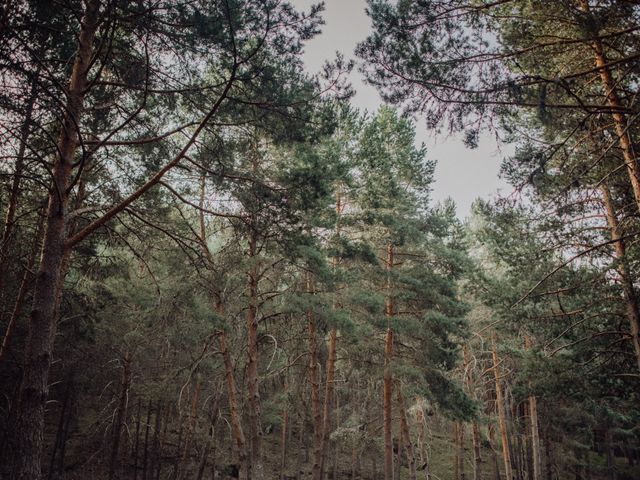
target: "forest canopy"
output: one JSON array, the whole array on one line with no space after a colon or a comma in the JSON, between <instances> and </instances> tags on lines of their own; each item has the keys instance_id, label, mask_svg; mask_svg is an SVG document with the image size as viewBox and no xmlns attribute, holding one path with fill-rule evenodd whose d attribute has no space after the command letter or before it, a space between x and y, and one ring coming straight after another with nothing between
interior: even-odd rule
<instances>
[{"instance_id":1,"label":"forest canopy","mask_svg":"<svg viewBox=\"0 0 640 480\"><path fill-rule=\"evenodd\" d=\"M639 138L640 4L632 0L367 0L371 30L352 53L328 55L321 73L308 73L303 58L306 44L323 33L325 2L303 9L294 0L5 0L0 13L0 479L290 479L478 480L631 479L640 477L640 309L638 297L640 192ZM437 162L418 138L423 124L431 132L462 134L470 149L489 134L514 151L502 160L500 176L511 184L512 194L477 200L468 218L461 219L453 199L433 201ZM377 89L385 103L372 112L352 107L354 71Z\"/></svg>"}]
</instances>

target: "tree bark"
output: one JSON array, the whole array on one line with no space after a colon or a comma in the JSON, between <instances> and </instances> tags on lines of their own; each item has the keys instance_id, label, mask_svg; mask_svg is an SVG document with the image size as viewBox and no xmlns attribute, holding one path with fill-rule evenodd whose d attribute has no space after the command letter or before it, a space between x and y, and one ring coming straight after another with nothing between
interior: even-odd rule
<instances>
[{"instance_id":1,"label":"tree bark","mask_svg":"<svg viewBox=\"0 0 640 480\"><path fill-rule=\"evenodd\" d=\"M622 105L617 92L616 83L608 66L608 61L602 40L597 36L590 42L594 52L595 65L599 72L600 78L608 106L612 108L612 117L628 175L634 193L635 201L640 211L640 168L638 164L632 141L628 129L627 120L621 110ZM591 12L588 0L579 0L580 9L587 14L591 16Z\"/></svg>"},{"instance_id":2,"label":"tree bark","mask_svg":"<svg viewBox=\"0 0 640 480\"><path fill-rule=\"evenodd\" d=\"M385 480L394 480L393 461L392 415L392 399L393 379L391 365L393 354L393 332L391 328L391 319L394 313L394 302L392 292L391 272L393 268L394 260L394 246L390 242L387 246L387 258L386 262L387 274L387 294L385 308L385 314L387 318L387 329L385 345L384 368L383 421L385 452L384 470Z\"/></svg>"},{"instance_id":3,"label":"tree bark","mask_svg":"<svg viewBox=\"0 0 640 480\"><path fill-rule=\"evenodd\" d=\"M312 476L313 480L321 480L322 460L322 414L320 400L320 378L318 366L319 361L318 354L317 327L314 312L310 309L307 310L308 332L309 354L309 376L311 400L311 412L313 428L313 453ZM307 292L310 296L313 292L313 283L311 277L311 273L307 272Z\"/></svg>"},{"instance_id":4,"label":"tree bark","mask_svg":"<svg viewBox=\"0 0 640 480\"><path fill-rule=\"evenodd\" d=\"M538 411L537 398L533 395L528 397L530 433L531 437L531 452L532 474L531 480L542 480L542 461L540 441ZM527 335L525 338L525 348L530 349L531 347L531 338Z\"/></svg>"},{"instance_id":5,"label":"tree bark","mask_svg":"<svg viewBox=\"0 0 640 480\"><path fill-rule=\"evenodd\" d=\"M280 480L284 480L284 477L286 473L287 447L287 436L289 425L288 393L288 387L289 387L287 379L285 378L284 392L285 396L285 404L283 407L283 413L281 429L281 448L280 471Z\"/></svg>"},{"instance_id":6,"label":"tree bark","mask_svg":"<svg viewBox=\"0 0 640 480\"><path fill-rule=\"evenodd\" d=\"M505 478L508 480L513 480L513 473L509 447L506 414L500 375L499 362L494 332L492 336L492 349L493 369L495 382L496 398L496 406L498 413L500 431L504 464L505 468Z\"/></svg>"},{"instance_id":7,"label":"tree bark","mask_svg":"<svg viewBox=\"0 0 640 480\"><path fill-rule=\"evenodd\" d=\"M331 425L332 405L334 393L335 371L336 356L337 336L337 329L333 328L330 332L328 350L328 355L326 365L326 373L325 394L323 408L322 431L322 449L321 478L324 478L325 467L328 451L329 438L331 433L332 426Z\"/></svg>"},{"instance_id":8,"label":"tree bark","mask_svg":"<svg viewBox=\"0 0 640 480\"><path fill-rule=\"evenodd\" d=\"M220 351L223 357L223 361L225 366L226 382L233 436L235 441L240 473L240 479L248 479L249 475L247 461L246 441L242 426L237 397L232 360L226 344L226 333L221 331L218 335L219 339Z\"/></svg>"},{"instance_id":9,"label":"tree bark","mask_svg":"<svg viewBox=\"0 0 640 480\"><path fill-rule=\"evenodd\" d=\"M247 289L249 305L247 313L247 344L248 358L246 378L249 408L250 452L250 479L255 480L263 480L264 476L261 445L262 441L261 414L261 402L259 388L258 349L258 319L257 315L259 270L257 265L253 263L248 273L248 282ZM254 221L251 221L248 254L250 261L255 262L257 254L257 243L258 239Z\"/></svg>"},{"instance_id":10,"label":"tree bark","mask_svg":"<svg viewBox=\"0 0 640 480\"><path fill-rule=\"evenodd\" d=\"M626 247L620 227L615 208L608 186L604 183L601 187L606 214L607 222L610 230L611 238L614 242L615 256L617 263L617 270L620 277L625 298L627 316L630 326L632 344L633 344L637 367L640 371L640 310L636 291L633 282L633 277L630 270L626 255Z\"/></svg>"},{"instance_id":11,"label":"tree bark","mask_svg":"<svg viewBox=\"0 0 640 480\"><path fill-rule=\"evenodd\" d=\"M401 386L397 384L397 394L398 406L400 417L401 434L403 438L403 442L405 446L405 450L409 467L409 476L410 480L417 480L416 459L407 419L405 404L402 392Z\"/></svg>"},{"instance_id":12,"label":"tree bark","mask_svg":"<svg viewBox=\"0 0 640 480\"><path fill-rule=\"evenodd\" d=\"M81 24L81 29L78 39L78 48L73 65L65 114L58 142L58 152L52 169L53 181L49 196L41 261L35 284L33 307L30 318L28 335L26 344L25 365L20 391L16 445L21 454L16 456L15 476L16 480L32 480L40 477L43 448L44 420L45 406L48 394L48 380L54 340L57 326L55 317L57 293L65 251L67 211L69 196L68 188L73 168L74 157L78 146L77 127L80 123L88 81L88 72L91 66L94 39L98 24L100 1L88 0Z\"/></svg>"},{"instance_id":13,"label":"tree bark","mask_svg":"<svg viewBox=\"0 0 640 480\"><path fill-rule=\"evenodd\" d=\"M390 363L393 355L393 333L391 329L388 329L386 334L385 351L384 391L383 413L385 450L384 459L384 468L385 480L393 480L393 449L392 426L392 376Z\"/></svg>"}]
</instances>

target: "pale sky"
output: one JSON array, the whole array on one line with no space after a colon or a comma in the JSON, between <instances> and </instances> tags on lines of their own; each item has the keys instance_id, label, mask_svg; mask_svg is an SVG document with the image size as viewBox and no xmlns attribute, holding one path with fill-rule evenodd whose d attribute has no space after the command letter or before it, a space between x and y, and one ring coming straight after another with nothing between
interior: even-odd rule
<instances>
[{"instance_id":1,"label":"pale sky","mask_svg":"<svg viewBox=\"0 0 640 480\"><path fill-rule=\"evenodd\" d=\"M416 131L418 142L425 142L428 158L437 160L434 190L432 196L434 201L441 201L450 196L455 201L459 217L464 219L469 213L472 202L479 197L486 199L492 198L498 190L504 195L511 193L511 186L498 178L500 159L510 151L508 145L499 147L491 136L487 135L481 137L478 148L471 150L466 148L458 138L441 134L436 137L433 132L428 131L422 121L417 124ZM322 28L322 33L306 44L304 59L308 70L312 73L319 71L324 61L335 57L335 52L340 51L349 59L356 58L353 53L357 43L365 39L371 30L370 21L365 11L366 0L325 0L326 8L323 17L326 23ZM374 112L383 103L375 88L366 84L356 66L350 80L357 93L351 102L354 106ZM308 10L309 6L316 2L312 0L292 0L292 3L302 9Z\"/></svg>"}]
</instances>

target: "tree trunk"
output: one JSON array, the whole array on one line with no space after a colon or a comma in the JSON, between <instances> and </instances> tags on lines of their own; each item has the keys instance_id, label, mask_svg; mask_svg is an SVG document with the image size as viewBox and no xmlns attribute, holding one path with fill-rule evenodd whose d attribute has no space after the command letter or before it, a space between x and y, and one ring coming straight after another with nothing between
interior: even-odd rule
<instances>
[{"instance_id":1,"label":"tree trunk","mask_svg":"<svg viewBox=\"0 0 640 480\"><path fill-rule=\"evenodd\" d=\"M28 260L10 318L6 328L0 349L0 364L2 364L8 354L15 329L22 312L27 295L32 287L33 276L32 271L36 261L41 244L43 231L44 215L40 214L39 220L31 251Z\"/></svg>"},{"instance_id":2,"label":"tree trunk","mask_svg":"<svg viewBox=\"0 0 640 480\"><path fill-rule=\"evenodd\" d=\"M403 443L405 444L405 450L409 467L409 480L417 480L416 458L411 437L406 414L406 410L403 396L401 386L397 384L397 390L398 408L400 416L401 435L403 439Z\"/></svg>"},{"instance_id":3,"label":"tree trunk","mask_svg":"<svg viewBox=\"0 0 640 480\"><path fill-rule=\"evenodd\" d=\"M308 331L309 353L309 376L311 399L311 411L313 430L313 453L312 476L312 480L321 480L322 452L322 414L320 402L320 378L318 366L319 361L318 354L317 328L314 313L311 309L307 310ZM313 292L313 286L311 277L311 273L307 272L307 292L310 296Z\"/></svg>"},{"instance_id":4,"label":"tree trunk","mask_svg":"<svg viewBox=\"0 0 640 480\"><path fill-rule=\"evenodd\" d=\"M25 365L20 391L16 445L20 454L16 456L15 475L16 480L32 480L40 477L43 448L44 416L49 387L48 381L53 345L57 327L55 318L57 293L65 251L67 210L69 197L68 188L73 169L74 158L78 145L77 126L81 124L81 116L88 84L88 71L91 67L94 39L99 17L99 0L88 0L82 21L77 50L72 71L65 114L58 142L58 152L52 169L53 181L49 197L40 267L36 277L33 303L25 352Z\"/></svg>"},{"instance_id":5,"label":"tree trunk","mask_svg":"<svg viewBox=\"0 0 640 480\"><path fill-rule=\"evenodd\" d=\"M194 434L196 429L199 412L199 403L201 388L201 381L197 379L194 392L192 397L191 406L189 417L189 425L185 437L185 441L181 457L180 465L183 467L178 470L177 478L180 480L184 477L189 464L188 459L190 455L191 446Z\"/></svg>"},{"instance_id":6,"label":"tree trunk","mask_svg":"<svg viewBox=\"0 0 640 480\"><path fill-rule=\"evenodd\" d=\"M482 480L482 468L481 441L480 428L477 419L472 419L472 440L474 456L473 470L474 474L474 480ZM463 352L464 363L463 364L466 384L468 393L473 400L477 400L471 366L471 361L468 347L465 345Z\"/></svg>"},{"instance_id":7,"label":"tree trunk","mask_svg":"<svg viewBox=\"0 0 640 480\"><path fill-rule=\"evenodd\" d=\"M333 401L335 376L336 351L337 339L337 329L333 328L330 332L328 349L328 353L326 365L326 372L325 393L323 409L322 430L322 435L321 478L324 478L325 467L328 451L329 438L331 433L331 418L332 412L331 406Z\"/></svg>"},{"instance_id":8,"label":"tree trunk","mask_svg":"<svg viewBox=\"0 0 640 480\"><path fill-rule=\"evenodd\" d=\"M626 244L622 238L622 234L610 191L607 185L603 184L601 187L608 225L611 233L611 238L614 242L615 253L615 257L617 261L617 270L621 280L626 303L626 311L628 320L630 325L631 337L636 358L636 364L640 371L640 312L637 295L633 282L633 277L630 271L626 256Z\"/></svg>"},{"instance_id":9,"label":"tree trunk","mask_svg":"<svg viewBox=\"0 0 640 480\"><path fill-rule=\"evenodd\" d=\"M264 480L261 446L262 435L261 420L261 402L259 388L258 349L258 320L257 315L259 270L257 264L253 263L248 273L248 284L247 288L249 307L247 313L247 347L248 359L246 375L249 410L250 449L249 476L252 480ZM254 221L252 221L249 242L248 256L250 261L255 262L257 252L257 234Z\"/></svg>"},{"instance_id":10,"label":"tree trunk","mask_svg":"<svg viewBox=\"0 0 640 480\"><path fill-rule=\"evenodd\" d=\"M491 447L492 453L493 478L496 480L501 480L500 470L497 449L496 441L495 436L495 425L491 422L488 427L488 431L489 441Z\"/></svg>"},{"instance_id":11,"label":"tree trunk","mask_svg":"<svg viewBox=\"0 0 640 480\"><path fill-rule=\"evenodd\" d=\"M613 77L610 68L607 66L608 62L602 41L596 36L591 43L594 52L595 64L599 71L601 82L603 86L608 107L612 107L612 116L620 148L622 152L628 175L631 184L638 209L640 210L640 170L628 129L627 121L621 110L622 105L616 89L616 82ZM591 13L588 0L579 0L579 4L582 11L590 15Z\"/></svg>"},{"instance_id":12,"label":"tree trunk","mask_svg":"<svg viewBox=\"0 0 640 480\"><path fill-rule=\"evenodd\" d=\"M138 470L138 461L139 439L140 426L141 414L141 400L139 397L138 402L136 420L136 424L135 437L132 454L134 463L133 468L134 466L134 473L133 480L137 480Z\"/></svg>"},{"instance_id":13,"label":"tree trunk","mask_svg":"<svg viewBox=\"0 0 640 480\"><path fill-rule=\"evenodd\" d=\"M114 478L117 466L121 434L127 409L129 389L131 383L130 360L129 354L125 353L122 362L122 375L119 402L112 434L113 434L108 478L111 480Z\"/></svg>"},{"instance_id":14,"label":"tree trunk","mask_svg":"<svg viewBox=\"0 0 640 480\"><path fill-rule=\"evenodd\" d=\"M281 448L280 471L280 480L284 480L284 477L286 473L287 447L287 436L289 425L288 393L288 389L289 385L287 379L285 378L284 392L285 396L285 404L283 407L283 413L281 429Z\"/></svg>"},{"instance_id":15,"label":"tree trunk","mask_svg":"<svg viewBox=\"0 0 640 480\"><path fill-rule=\"evenodd\" d=\"M393 333L391 329L388 329L386 334L385 351L384 391L383 415L385 452L384 457L384 468L385 480L393 480L393 449L392 426L392 377L390 365L393 353Z\"/></svg>"},{"instance_id":16,"label":"tree trunk","mask_svg":"<svg viewBox=\"0 0 640 480\"><path fill-rule=\"evenodd\" d=\"M391 328L391 319L394 313L394 302L392 292L391 272L394 264L394 246L390 242L387 246L387 258L386 262L387 274L387 293L385 309L385 314L387 318L387 329L385 345L384 370L384 385L383 412L385 455L384 470L385 480L394 480L393 461L392 415L392 399L393 379L391 367L391 363L393 355L393 332Z\"/></svg>"},{"instance_id":17,"label":"tree trunk","mask_svg":"<svg viewBox=\"0 0 640 480\"><path fill-rule=\"evenodd\" d=\"M4 311L4 307L6 300L5 290L6 278L6 267L8 264L8 256L13 246L16 216L24 167L25 153L31 125L33 109L37 95L36 81L33 81L31 85L31 93L26 107L24 120L20 130L19 138L20 144L18 148L13 177L10 190L2 236L0 240L0 312Z\"/></svg>"},{"instance_id":18,"label":"tree trunk","mask_svg":"<svg viewBox=\"0 0 640 480\"><path fill-rule=\"evenodd\" d=\"M531 480L542 480L542 460L540 443L539 426L538 413L537 398L531 394L528 399L530 432L531 440L531 453L532 473ZM530 349L531 347L531 339L529 336L525 336L525 348Z\"/></svg>"},{"instance_id":19,"label":"tree trunk","mask_svg":"<svg viewBox=\"0 0 640 480\"><path fill-rule=\"evenodd\" d=\"M247 460L246 441L242 427L241 418L238 405L232 360L226 344L226 334L222 331L218 333L219 339L220 349L225 367L227 390L232 428L233 435L236 445L238 461L240 473L240 479L245 479L249 478Z\"/></svg>"},{"instance_id":20,"label":"tree trunk","mask_svg":"<svg viewBox=\"0 0 640 480\"><path fill-rule=\"evenodd\" d=\"M495 332L492 336L492 348L493 368L495 381L496 399L496 405L498 413L500 431L504 464L505 468L505 476L506 480L513 480L513 475L511 459L509 450L509 446L506 414L500 375L499 362L496 345L495 336Z\"/></svg>"}]
</instances>

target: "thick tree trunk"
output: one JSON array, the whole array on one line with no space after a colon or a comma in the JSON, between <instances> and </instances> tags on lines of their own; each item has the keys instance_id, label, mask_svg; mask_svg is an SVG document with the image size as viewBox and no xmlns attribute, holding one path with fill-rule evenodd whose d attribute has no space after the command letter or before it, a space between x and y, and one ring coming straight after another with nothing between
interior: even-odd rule
<instances>
[{"instance_id":1,"label":"thick tree trunk","mask_svg":"<svg viewBox=\"0 0 640 480\"><path fill-rule=\"evenodd\" d=\"M309 354L309 376L311 400L311 413L313 429L313 452L312 475L312 480L321 480L322 460L322 413L320 399L320 377L318 365L319 361L318 352L317 327L313 310L307 310L308 332ZM311 277L311 273L307 272L307 293L311 295L313 292L313 283Z\"/></svg>"},{"instance_id":2,"label":"thick tree trunk","mask_svg":"<svg viewBox=\"0 0 640 480\"><path fill-rule=\"evenodd\" d=\"M608 225L610 230L611 238L614 242L615 253L615 257L617 261L617 269L622 285L625 298L627 316L630 326L631 338L633 345L638 369L640 370L640 310L637 296L626 255L626 245L623 239L623 235L620 228L615 207L608 186L604 183L601 187Z\"/></svg>"},{"instance_id":3,"label":"thick tree trunk","mask_svg":"<svg viewBox=\"0 0 640 480\"><path fill-rule=\"evenodd\" d=\"M127 352L122 359L122 372L121 387L117 411L112 433L113 434L108 479L112 480L116 473L121 434L127 409L129 389L131 384L130 357Z\"/></svg>"},{"instance_id":4,"label":"thick tree trunk","mask_svg":"<svg viewBox=\"0 0 640 480\"><path fill-rule=\"evenodd\" d=\"M219 332L219 339L220 351L223 357L225 368L227 391L233 436L235 441L240 472L240 479L248 479L248 474L246 442L243 430L237 397L233 366L230 354L226 344L226 334L223 332Z\"/></svg>"},{"instance_id":5,"label":"thick tree trunk","mask_svg":"<svg viewBox=\"0 0 640 480\"><path fill-rule=\"evenodd\" d=\"M15 475L16 480L31 480L40 478L43 447L44 414L48 393L48 378L56 329L57 287L59 283L65 252L67 211L69 196L68 188L73 169L74 158L78 145L77 127L80 123L88 83L87 79L93 53L93 45L99 17L99 0L89 0L86 5L78 41L78 47L71 76L66 111L58 142L58 153L52 169L53 180L48 204L41 261L35 284L33 309L31 313L26 347L25 364L20 391L16 445L20 454L16 456Z\"/></svg>"},{"instance_id":6,"label":"thick tree trunk","mask_svg":"<svg viewBox=\"0 0 640 480\"><path fill-rule=\"evenodd\" d=\"M405 446L405 450L409 467L409 480L417 480L416 459L407 419L404 398L403 398L401 386L397 384L397 392L398 406L400 417L401 435Z\"/></svg>"},{"instance_id":7,"label":"thick tree trunk","mask_svg":"<svg viewBox=\"0 0 640 480\"><path fill-rule=\"evenodd\" d=\"M499 361L495 338L495 333L492 336L492 349L493 369L495 382L496 398L496 406L498 413L500 431L504 464L505 468L505 476L506 480L513 480L513 472L509 447L509 443L506 414L500 375Z\"/></svg>"}]
</instances>

